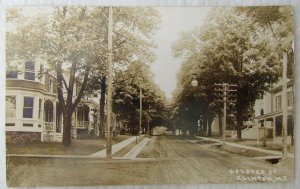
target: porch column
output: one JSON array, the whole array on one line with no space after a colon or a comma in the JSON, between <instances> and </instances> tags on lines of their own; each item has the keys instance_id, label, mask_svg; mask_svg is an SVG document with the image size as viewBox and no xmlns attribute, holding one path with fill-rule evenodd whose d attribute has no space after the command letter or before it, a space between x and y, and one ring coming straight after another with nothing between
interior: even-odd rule
<instances>
[{"instance_id":1,"label":"porch column","mask_svg":"<svg viewBox=\"0 0 300 189\"><path fill-rule=\"evenodd\" d=\"M64 119L63 112L60 116L61 120L60 131L60 133L63 133L63 123Z\"/></svg>"},{"instance_id":2,"label":"porch column","mask_svg":"<svg viewBox=\"0 0 300 189\"><path fill-rule=\"evenodd\" d=\"M77 129L78 120L77 115L77 107L74 113L75 115L75 121L74 119L75 123L75 128Z\"/></svg>"},{"instance_id":3,"label":"porch column","mask_svg":"<svg viewBox=\"0 0 300 189\"><path fill-rule=\"evenodd\" d=\"M21 121L23 118L23 104L24 96L21 94L16 94L16 113L15 118L16 118L15 120L16 124L15 122L15 127L19 129L17 130L21 130L22 126L22 122Z\"/></svg>"},{"instance_id":4,"label":"porch column","mask_svg":"<svg viewBox=\"0 0 300 189\"><path fill-rule=\"evenodd\" d=\"M44 133L43 135L44 131L44 110L45 106L44 105L45 99L43 98L41 98L41 119L42 125L41 140L43 143L44 139Z\"/></svg>"},{"instance_id":5,"label":"porch column","mask_svg":"<svg viewBox=\"0 0 300 189\"><path fill-rule=\"evenodd\" d=\"M267 136L266 130L267 132L266 123L266 119L264 119L263 122L263 130L264 128L263 135L263 146L266 147L267 138L266 134Z\"/></svg>"},{"instance_id":6,"label":"porch column","mask_svg":"<svg viewBox=\"0 0 300 189\"><path fill-rule=\"evenodd\" d=\"M55 133L56 133L56 101L54 100L52 101L53 105L53 125Z\"/></svg>"},{"instance_id":7,"label":"porch column","mask_svg":"<svg viewBox=\"0 0 300 189\"><path fill-rule=\"evenodd\" d=\"M260 135L259 130L259 120L255 119L254 120L254 124L257 128L257 145L259 145L260 140L259 137L260 139L259 133Z\"/></svg>"},{"instance_id":8,"label":"porch column","mask_svg":"<svg viewBox=\"0 0 300 189\"><path fill-rule=\"evenodd\" d=\"M74 113L75 115L75 121L74 119L75 123L75 127L76 128L72 127L72 134L74 138L77 138L77 130L78 122L77 115L78 117L77 112L78 110L77 107ZM73 124L72 125L73 127Z\"/></svg>"},{"instance_id":9,"label":"porch column","mask_svg":"<svg viewBox=\"0 0 300 189\"><path fill-rule=\"evenodd\" d=\"M275 122L275 118L273 115L272 119L273 133L273 144L277 143L276 142L276 127Z\"/></svg>"},{"instance_id":10,"label":"porch column","mask_svg":"<svg viewBox=\"0 0 300 189\"><path fill-rule=\"evenodd\" d=\"M39 104L39 97L37 96L35 97L34 97L33 112L33 120L38 120L36 121L40 120L38 118Z\"/></svg>"},{"instance_id":11,"label":"porch column","mask_svg":"<svg viewBox=\"0 0 300 189\"><path fill-rule=\"evenodd\" d=\"M42 122L42 127L44 123L44 105L45 99L43 98L41 98L41 118L40 118Z\"/></svg>"},{"instance_id":12,"label":"porch column","mask_svg":"<svg viewBox=\"0 0 300 189\"><path fill-rule=\"evenodd\" d=\"M88 135L90 135L91 130L92 126L91 123L93 119L92 114L92 110L91 112L92 108L91 105L88 105L89 110L87 111L89 111L88 114L88 121L87 119L88 123Z\"/></svg>"}]
</instances>

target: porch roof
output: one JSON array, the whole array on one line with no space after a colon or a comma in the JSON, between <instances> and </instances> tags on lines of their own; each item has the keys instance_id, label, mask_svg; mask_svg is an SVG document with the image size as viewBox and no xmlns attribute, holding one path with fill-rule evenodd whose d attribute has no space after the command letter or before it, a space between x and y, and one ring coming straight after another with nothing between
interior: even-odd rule
<instances>
[{"instance_id":1,"label":"porch roof","mask_svg":"<svg viewBox=\"0 0 300 189\"><path fill-rule=\"evenodd\" d=\"M272 118L274 117L281 116L283 112L281 111L283 110L269 113L255 117L255 119L261 120L266 119ZM292 110L290 109L288 109L287 112L289 115L292 114Z\"/></svg>"}]
</instances>

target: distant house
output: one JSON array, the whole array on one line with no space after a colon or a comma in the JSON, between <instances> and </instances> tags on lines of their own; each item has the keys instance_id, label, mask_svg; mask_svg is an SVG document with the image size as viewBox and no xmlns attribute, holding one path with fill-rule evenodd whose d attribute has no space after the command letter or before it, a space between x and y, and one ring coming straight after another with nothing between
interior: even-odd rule
<instances>
[{"instance_id":1,"label":"distant house","mask_svg":"<svg viewBox=\"0 0 300 189\"><path fill-rule=\"evenodd\" d=\"M38 141L42 142L46 141L57 142L61 142L62 138L63 126L62 127L63 118L61 108L60 109L57 96L56 73L48 66L40 61L27 61L22 64L17 64L17 66L7 69L6 76L6 118L5 123L6 137L6 141L14 143L25 142L34 142ZM72 126L73 124L72 133L73 138L81 137L92 134L97 134L98 129L96 129L97 115L98 104L99 100L86 96L81 101L73 115ZM78 91L75 86L74 91ZM69 73L63 73L66 75Z\"/></svg>"}]
</instances>

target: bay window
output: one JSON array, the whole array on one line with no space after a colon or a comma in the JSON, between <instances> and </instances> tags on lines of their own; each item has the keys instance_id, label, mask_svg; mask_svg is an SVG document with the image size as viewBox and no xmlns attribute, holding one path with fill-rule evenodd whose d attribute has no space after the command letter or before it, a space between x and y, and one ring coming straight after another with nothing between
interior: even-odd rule
<instances>
[{"instance_id":1,"label":"bay window","mask_svg":"<svg viewBox=\"0 0 300 189\"><path fill-rule=\"evenodd\" d=\"M6 96L6 117L9 118L14 118L16 115L16 97L14 96Z\"/></svg>"},{"instance_id":2,"label":"bay window","mask_svg":"<svg viewBox=\"0 0 300 189\"><path fill-rule=\"evenodd\" d=\"M23 118L33 118L33 112L34 98L32 97L24 97L23 112Z\"/></svg>"}]
</instances>

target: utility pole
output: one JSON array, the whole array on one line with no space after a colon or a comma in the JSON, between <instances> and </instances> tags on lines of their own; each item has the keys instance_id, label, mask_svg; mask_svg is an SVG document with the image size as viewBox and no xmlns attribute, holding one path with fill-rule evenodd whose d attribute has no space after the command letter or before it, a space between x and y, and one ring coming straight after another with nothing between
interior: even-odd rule
<instances>
[{"instance_id":1,"label":"utility pole","mask_svg":"<svg viewBox=\"0 0 300 189\"><path fill-rule=\"evenodd\" d=\"M221 95L220 93L216 93L215 96L220 97L214 101L222 102L223 104L223 119L222 130L222 134L221 139L223 143L224 146L225 144L225 136L226 128L227 120L226 122L227 112L227 104L230 103L235 103L236 101L235 99L231 99L236 96L229 93L238 91L236 89L232 89L233 87L237 87L237 85L233 84L224 83L220 84L215 84L216 88L215 89L216 92L221 92Z\"/></svg>"},{"instance_id":2,"label":"utility pole","mask_svg":"<svg viewBox=\"0 0 300 189\"><path fill-rule=\"evenodd\" d=\"M149 121L150 117L150 104L148 107L148 115L149 113L148 117L149 115L147 122L147 133L149 137L150 135L150 119Z\"/></svg>"},{"instance_id":3,"label":"utility pole","mask_svg":"<svg viewBox=\"0 0 300 189\"><path fill-rule=\"evenodd\" d=\"M223 120L222 135L222 139L224 145L225 143L225 139L226 125L227 109L227 84L223 84L223 113L224 111L223 115L224 113Z\"/></svg>"},{"instance_id":4,"label":"utility pole","mask_svg":"<svg viewBox=\"0 0 300 189\"><path fill-rule=\"evenodd\" d=\"M112 138L111 134L112 116L112 66L112 44L113 16L113 8L111 7L109 7L109 15L108 22L109 20L108 27L108 69L109 73L108 74L108 86L107 95L108 93L107 100L107 109L108 107L107 116L107 131L106 158L112 159Z\"/></svg>"},{"instance_id":5,"label":"utility pole","mask_svg":"<svg viewBox=\"0 0 300 189\"><path fill-rule=\"evenodd\" d=\"M283 133L282 147L282 154L283 158L286 158L287 156L287 122L288 124L287 117L287 52L284 52L283 57L283 63L282 80L282 104L283 120L282 125L283 125L282 129Z\"/></svg>"},{"instance_id":6,"label":"utility pole","mask_svg":"<svg viewBox=\"0 0 300 189\"><path fill-rule=\"evenodd\" d=\"M141 131L142 117L142 90L140 87L139 99L140 97L139 101L140 99L140 107L139 122L139 140L141 137Z\"/></svg>"}]
</instances>

